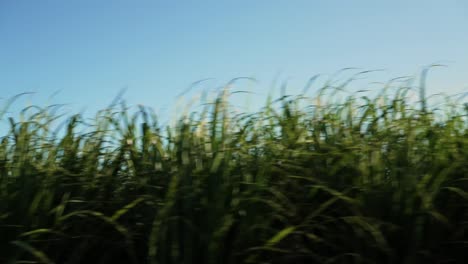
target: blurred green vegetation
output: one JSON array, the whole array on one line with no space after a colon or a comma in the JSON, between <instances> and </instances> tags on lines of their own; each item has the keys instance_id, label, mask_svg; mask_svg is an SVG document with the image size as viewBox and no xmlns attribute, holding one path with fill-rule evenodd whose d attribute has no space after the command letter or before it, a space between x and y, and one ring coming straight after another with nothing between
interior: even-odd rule
<instances>
[{"instance_id":1,"label":"blurred green vegetation","mask_svg":"<svg viewBox=\"0 0 468 264\"><path fill-rule=\"evenodd\" d=\"M256 113L235 113L229 105L229 89L222 90L213 102L205 103L200 111L181 116L174 126L162 127L152 110L142 106L134 114L121 102L99 112L91 122L78 114L63 120L52 108L28 107L17 118L0 116L9 123L9 129L0 141L0 263L305 263L463 263L467 256L468 236L465 231L468 226L468 108L462 104L450 100L436 107L426 103L424 92L416 104L407 95L413 88L403 85L393 89L387 87L372 99L358 93L349 94L341 101L336 98L345 84L337 87L325 85L312 98L285 95L274 101L269 98L266 106Z\"/></svg>"}]
</instances>

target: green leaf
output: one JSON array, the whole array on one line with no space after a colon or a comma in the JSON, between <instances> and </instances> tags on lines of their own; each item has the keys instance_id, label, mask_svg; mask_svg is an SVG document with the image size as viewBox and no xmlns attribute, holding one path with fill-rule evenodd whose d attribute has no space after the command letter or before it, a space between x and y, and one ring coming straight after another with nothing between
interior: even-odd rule
<instances>
[{"instance_id":1,"label":"green leaf","mask_svg":"<svg viewBox=\"0 0 468 264\"><path fill-rule=\"evenodd\" d=\"M286 237L295 231L296 227L292 226L284 229L279 232L271 238L269 239L265 245L267 247L272 247L278 243Z\"/></svg>"}]
</instances>

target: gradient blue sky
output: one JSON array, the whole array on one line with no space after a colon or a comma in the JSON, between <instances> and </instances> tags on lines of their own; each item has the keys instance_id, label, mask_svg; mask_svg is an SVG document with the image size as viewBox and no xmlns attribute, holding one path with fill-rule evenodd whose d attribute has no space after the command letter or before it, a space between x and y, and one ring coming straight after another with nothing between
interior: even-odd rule
<instances>
[{"instance_id":1,"label":"gradient blue sky","mask_svg":"<svg viewBox=\"0 0 468 264\"><path fill-rule=\"evenodd\" d=\"M450 67L436 69L429 76L429 91L456 93L468 90L468 1L408 1L333 1L258 0L216 1L72 0L63 1L39 0L0 0L0 97L7 98L24 91L37 92L18 104L68 103L74 110L86 107L89 112L106 106L122 88L127 87L125 98L131 104L146 104L158 109L172 106L175 97L195 81L205 78L216 78L203 84L205 88L213 88L235 77L248 76L257 78L260 82L253 88L261 98L266 95L275 76L284 79L291 78L291 89L299 91L311 76L318 74L331 74L344 67L358 67L362 69L382 68L387 70L370 76L369 81L386 81L393 77L415 74L425 65L442 62ZM48 98L58 91L51 101Z\"/></svg>"}]
</instances>

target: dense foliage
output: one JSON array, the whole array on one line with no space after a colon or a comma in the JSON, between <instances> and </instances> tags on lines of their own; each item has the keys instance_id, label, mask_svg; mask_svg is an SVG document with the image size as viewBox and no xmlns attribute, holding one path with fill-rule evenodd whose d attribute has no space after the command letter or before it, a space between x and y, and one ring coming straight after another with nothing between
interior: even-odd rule
<instances>
[{"instance_id":1,"label":"dense foliage","mask_svg":"<svg viewBox=\"0 0 468 264\"><path fill-rule=\"evenodd\" d=\"M430 106L423 97L416 103L407 97L411 87L387 88L372 99L355 93L341 101L337 100L340 89L325 85L313 98L285 96L269 102L257 113L235 113L228 105L229 89L223 89L212 103L204 104L201 111L182 116L174 126L162 127L151 110L143 106L132 114L122 102L100 112L91 122L79 114L68 118L60 129L60 119L53 107L24 109L20 119L0 117L2 122L9 121L9 132L0 138L0 263L326 263L464 263L468 242L468 128L467 108L459 103Z\"/></svg>"}]
</instances>

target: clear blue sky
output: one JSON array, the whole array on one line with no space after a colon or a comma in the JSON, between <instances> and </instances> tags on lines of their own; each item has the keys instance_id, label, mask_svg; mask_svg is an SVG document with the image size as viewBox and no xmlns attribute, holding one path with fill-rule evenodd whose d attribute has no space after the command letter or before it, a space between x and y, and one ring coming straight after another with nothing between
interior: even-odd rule
<instances>
[{"instance_id":1,"label":"clear blue sky","mask_svg":"<svg viewBox=\"0 0 468 264\"><path fill-rule=\"evenodd\" d=\"M386 72L373 75L370 81L386 81L391 78L416 73L425 65L440 62L448 64L448 68L440 68L432 72L428 80L430 92L462 92L468 90L468 0L422 1L397 0L391 1L299 1L261 0L213 1L102 0L0 0L0 97L7 98L21 92L32 91L37 93L26 100L38 104L47 103L47 98L58 91L51 103L68 103L75 109L86 107L90 111L106 106L122 88L127 87L126 98L130 104L147 104L157 109L172 106L175 97L195 81L206 78L216 78L205 83L204 88L213 88L235 77L246 76L256 77L260 82L254 87L259 96L265 96L275 76L285 79L291 78L291 85L302 88L308 78L316 74L331 74L344 67L358 67L364 69L385 68Z\"/></svg>"}]
</instances>

